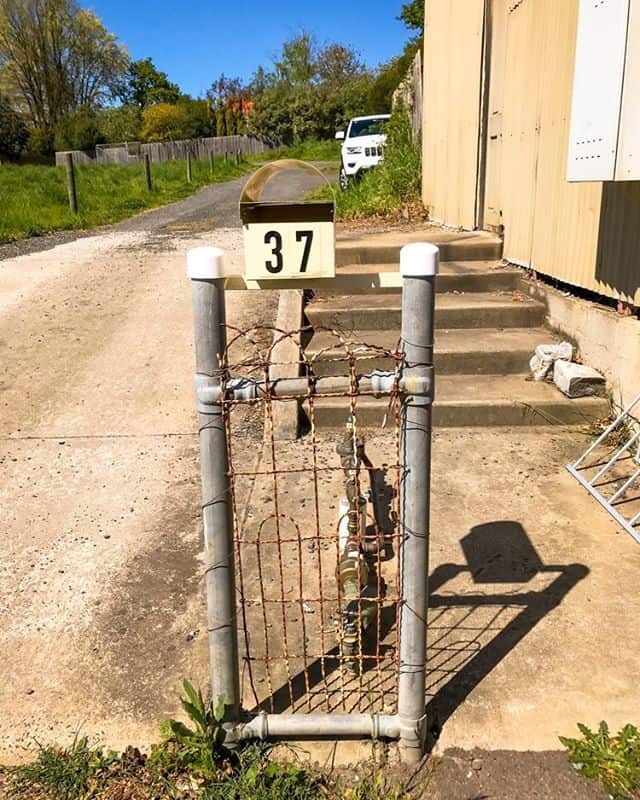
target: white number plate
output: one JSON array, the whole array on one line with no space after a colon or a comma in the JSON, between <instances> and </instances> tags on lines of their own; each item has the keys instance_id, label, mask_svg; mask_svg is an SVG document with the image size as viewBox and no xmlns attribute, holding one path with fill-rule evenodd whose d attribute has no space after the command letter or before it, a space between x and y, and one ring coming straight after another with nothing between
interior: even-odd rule
<instances>
[{"instance_id":1,"label":"white number plate","mask_svg":"<svg viewBox=\"0 0 640 800\"><path fill-rule=\"evenodd\" d=\"M335 239L333 222L299 222L249 223L244 225L245 265L245 275L250 280L322 278L335 277Z\"/></svg>"}]
</instances>

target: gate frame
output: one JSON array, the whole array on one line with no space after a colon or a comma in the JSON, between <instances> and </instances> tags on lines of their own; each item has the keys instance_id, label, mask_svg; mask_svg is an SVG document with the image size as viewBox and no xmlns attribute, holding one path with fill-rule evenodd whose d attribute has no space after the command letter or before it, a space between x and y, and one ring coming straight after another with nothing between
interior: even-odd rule
<instances>
[{"instance_id":1,"label":"gate frame","mask_svg":"<svg viewBox=\"0 0 640 800\"><path fill-rule=\"evenodd\" d=\"M433 357L435 286L439 263L439 249L431 243L413 243L401 248L399 281L375 274L353 276L339 275L329 283L334 291L371 291L372 287L390 290L400 283L402 290L402 316L401 339L404 361L401 379L400 536L400 593L401 599L397 715L351 713L345 714L259 714L249 717L242 712L240 693L233 529L229 467L222 403L221 356L226 350L225 288L260 288L260 282L240 282L237 277L225 276L225 253L216 247L203 247L188 251L187 265L192 287L196 364L195 385L200 437L200 444L211 691L214 699L225 698L227 743L255 738L262 739L381 738L399 740L401 757L407 763L417 763L423 755L426 736L425 714L431 443L434 390ZM296 378L277 381L277 387L289 396L296 390ZM291 281L268 280L263 288L291 288ZM389 393L383 376L376 376L379 395ZM317 279L305 282L306 288L316 288ZM262 388L256 381L251 390L258 395ZM315 396L323 395L316 383ZM302 393L309 391L305 380ZM226 391L233 391L232 381ZM241 391L248 391L244 381Z\"/></svg>"}]
</instances>

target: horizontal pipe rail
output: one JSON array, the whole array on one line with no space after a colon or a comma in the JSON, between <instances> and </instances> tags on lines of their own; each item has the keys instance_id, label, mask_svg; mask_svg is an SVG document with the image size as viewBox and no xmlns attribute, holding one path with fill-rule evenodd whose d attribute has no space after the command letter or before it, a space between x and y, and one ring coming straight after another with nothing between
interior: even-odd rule
<instances>
[{"instance_id":1,"label":"horizontal pipe rail","mask_svg":"<svg viewBox=\"0 0 640 800\"><path fill-rule=\"evenodd\" d=\"M249 402L267 397L283 399L344 395L348 396L353 393L380 396L391 395L396 389L399 393L424 398L430 403L434 392L433 368L429 367L427 376L406 376L398 377L397 373L377 371L370 374L357 376L355 382L348 376L325 376L311 379L301 378L276 379L272 381L259 381L247 378L229 380L223 390L219 379L201 375L196 378L196 389L199 406L207 406L219 404L223 399L228 402L239 401Z\"/></svg>"},{"instance_id":2,"label":"horizontal pipe rail","mask_svg":"<svg viewBox=\"0 0 640 800\"><path fill-rule=\"evenodd\" d=\"M247 723L234 726L231 735L237 742L252 739L303 739L346 738L399 739L401 726L397 716L373 714L271 714L261 713Z\"/></svg>"}]
</instances>

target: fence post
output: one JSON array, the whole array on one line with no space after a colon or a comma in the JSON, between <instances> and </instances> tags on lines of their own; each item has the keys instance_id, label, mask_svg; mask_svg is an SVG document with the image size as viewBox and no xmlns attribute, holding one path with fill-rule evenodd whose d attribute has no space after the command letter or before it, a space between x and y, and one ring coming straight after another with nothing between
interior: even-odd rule
<instances>
[{"instance_id":1,"label":"fence post","mask_svg":"<svg viewBox=\"0 0 640 800\"><path fill-rule=\"evenodd\" d=\"M401 415L401 468L400 497L401 577L400 652L398 695L398 714L400 725L400 750L403 761L414 764L422 757L425 739L426 630L427 626L431 443L431 413L433 393L433 380L428 393L408 395L403 399ZM436 275L438 271L439 253L437 246L426 243L416 243L403 247L400 257L400 268L403 279L401 340L405 360L403 374L404 378L429 378L433 373L433 336Z\"/></svg>"},{"instance_id":2,"label":"fence post","mask_svg":"<svg viewBox=\"0 0 640 800\"><path fill-rule=\"evenodd\" d=\"M214 173L214 156L213 152L209 152L209 156L210 174L213 175Z\"/></svg>"},{"instance_id":3,"label":"fence post","mask_svg":"<svg viewBox=\"0 0 640 800\"><path fill-rule=\"evenodd\" d=\"M238 150L236 150L236 165L240 165L240 160L241 162L240 155L240 151Z\"/></svg>"},{"instance_id":4,"label":"fence post","mask_svg":"<svg viewBox=\"0 0 640 800\"><path fill-rule=\"evenodd\" d=\"M151 168L150 157L148 153L144 153L144 164L145 178L147 191L152 192L152 183Z\"/></svg>"},{"instance_id":5,"label":"fence post","mask_svg":"<svg viewBox=\"0 0 640 800\"><path fill-rule=\"evenodd\" d=\"M186 162L186 166L187 182L190 183L192 182L192 168L191 153L187 151Z\"/></svg>"},{"instance_id":6,"label":"fence post","mask_svg":"<svg viewBox=\"0 0 640 800\"><path fill-rule=\"evenodd\" d=\"M215 702L224 696L227 709L227 721L235 721L239 718L240 699L236 618L236 601L232 514L226 436L222 407L220 402L204 405L198 399L203 503L203 519L206 565L205 569L212 696ZM201 247L189 251L187 258L188 273L191 280L195 337L196 374L195 379L196 392L201 386L221 383L220 357L226 350L225 295L223 271L224 253L215 247Z\"/></svg>"},{"instance_id":7,"label":"fence post","mask_svg":"<svg viewBox=\"0 0 640 800\"><path fill-rule=\"evenodd\" d=\"M226 149L225 148L224 155L224 160L226 164L228 161L228 153Z\"/></svg>"},{"instance_id":8,"label":"fence post","mask_svg":"<svg viewBox=\"0 0 640 800\"><path fill-rule=\"evenodd\" d=\"M65 153L65 163L67 188L70 211L75 214L78 212L77 193L75 175L75 171L72 152Z\"/></svg>"}]
</instances>

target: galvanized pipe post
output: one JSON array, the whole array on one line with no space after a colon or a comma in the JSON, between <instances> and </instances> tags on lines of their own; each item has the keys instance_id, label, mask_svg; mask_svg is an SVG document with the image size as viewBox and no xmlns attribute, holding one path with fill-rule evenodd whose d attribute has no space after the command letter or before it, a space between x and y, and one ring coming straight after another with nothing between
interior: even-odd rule
<instances>
[{"instance_id":1,"label":"galvanized pipe post","mask_svg":"<svg viewBox=\"0 0 640 800\"><path fill-rule=\"evenodd\" d=\"M234 551L233 546L233 527L227 446L222 406L219 402L205 405L198 402L198 413L200 436L204 537L206 560L206 586L212 695L215 702L224 696L227 708L227 721L232 722L239 718L240 706ZM191 278L195 335L196 388L221 382L220 358L226 348L224 269L224 253L216 247L202 247L189 251L187 258L188 273Z\"/></svg>"},{"instance_id":2,"label":"galvanized pipe post","mask_svg":"<svg viewBox=\"0 0 640 800\"><path fill-rule=\"evenodd\" d=\"M427 608L428 602L428 569L432 404L434 391L432 381L429 395L408 394L403 399L401 417L401 470L400 495L401 579L400 654L398 696L398 715L400 726L400 748L403 761L414 764L423 756L426 728L425 712ZM405 360L403 378L428 378L433 373L433 347L435 284L439 261L439 249L429 243L415 243L403 247L400 258L400 269L403 279L401 340Z\"/></svg>"}]
</instances>

